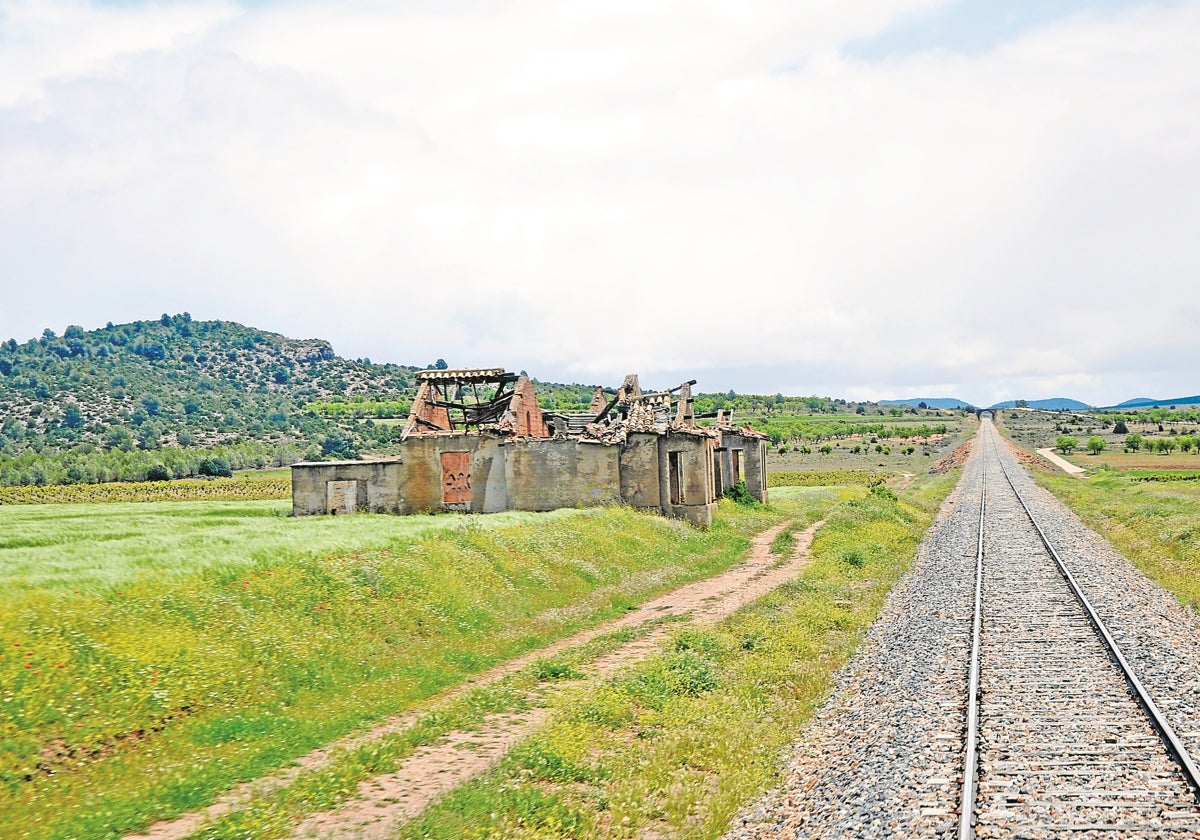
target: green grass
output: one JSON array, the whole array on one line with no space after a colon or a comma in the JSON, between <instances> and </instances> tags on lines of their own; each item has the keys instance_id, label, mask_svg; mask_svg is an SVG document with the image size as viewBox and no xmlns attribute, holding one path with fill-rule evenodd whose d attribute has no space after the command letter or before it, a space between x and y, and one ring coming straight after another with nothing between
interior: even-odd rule
<instances>
[{"instance_id":1,"label":"green grass","mask_svg":"<svg viewBox=\"0 0 1200 840\"><path fill-rule=\"evenodd\" d=\"M830 686L832 675L846 660L881 607L890 588L908 566L937 505L953 485L954 477L922 481L919 492L900 500L858 488L842 489L814 543L814 561L800 577L711 629L683 627L658 655L598 685L587 684L558 697L553 724L517 747L495 771L449 794L400 831L401 839L494 837L591 838L654 836L713 838L723 833L736 810L777 778L781 753ZM852 552L863 562L845 562Z\"/></svg>"},{"instance_id":2,"label":"green grass","mask_svg":"<svg viewBox=\"0 0 1200 840\"><path fill-rule=\"evenodd\" d=\"M177 502L10 506L0 507L0 577L6 582L0 603L25 590L45 590L64 593L100 594L145 580L170 585L182 578L207 570L216 574L235 575L247 568L268 567L301 556L319 556L385 549L432 533L461 527L466 520L455 516L410 516L360 515L352 518L314 517L290 518L290 502L251 501L243 502ZM572 509L545 514L499 513L487 519L489 527L528 525L587 515Z\"/></svg>"},{"instance_id":3,"label":"green grass","mask_svg":"<svg viewBox=\"0 0 1200 840\"><path fill-rule=\"evenodd\" d=\"M773 540L769 548L770 553L784 559L788 558L795 549L797 542L793 528L787 528L779 533Z\"/></svg>"},{"instance_id":4,"label":"green grass","mask_svg":"<svg viewBox=\"0 0 1200 840\"><path fill-rule=\"evenodd\" d=\"M783 487L825 486L840 485L871 485L881 483L888 477L887 473L872 470L858 469L827 469L823 470L804 470L772 471L768 472L768 488Z\"/></svg>"},{"instance_id":5,"label":"green grass","mask_svg":"<svg viewBox=\"0 0 1200 840\"><path fill-rule=\"evenodd\" d=\"M1176 595L1182 603L1200 612L1200 481L1154 481L1141 474L1104 471L1083 479L1033 472L1037 480L1070 506L1089 526L1101 534L1154 581Z\"/></svg>"},{"instance_id":6,"label":"green grass","mask_svg":"<svg viewBox=\"0 0 1200 840\"><path fill-rule=\"evenodd\" d=\"M237 781L255 778L356 728L395 714L493 664L615 615L665 589L721 571L741 558L753 534L785 517L780 507L746 508L723 502L713 530L704 533L677 521L623 509L487 516L288 518L278 502L19 507L0 509L0 571L6 582L0 608L0 814L6 836L48 838L112 837L209 802Z\"/></svg>"}]
</instances>

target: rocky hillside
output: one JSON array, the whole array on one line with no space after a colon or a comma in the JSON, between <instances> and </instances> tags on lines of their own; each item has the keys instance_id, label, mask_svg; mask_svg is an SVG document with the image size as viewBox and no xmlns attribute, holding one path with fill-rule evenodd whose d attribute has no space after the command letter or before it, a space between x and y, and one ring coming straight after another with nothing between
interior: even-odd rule
<instances>
[{"instance_id":1,"label":"rocky hillside","mask_svg":"<svg viewBox=\"0 0 1200 840\"><path fill-rule=\"evenodd\" d=\"M358 422L341 429L335 421L304 409L312 403L354 399L397 400L411 395L415 368L341 359L326 340L297 340L227 321L195 321L187 313L89 331L70 325L60 337L48 329L39 340L0 342L0 483L60 482L70 470L72 480L137 479L136 469L101 469L102 463L149 466L172 460L170 473L193 474L198 457L182 458L177 450L222 450L241 467L285 463L310 454L350 454L358 448L385 445L393 430L389 427L369 428Z\"/></svg>"}]
</instances>

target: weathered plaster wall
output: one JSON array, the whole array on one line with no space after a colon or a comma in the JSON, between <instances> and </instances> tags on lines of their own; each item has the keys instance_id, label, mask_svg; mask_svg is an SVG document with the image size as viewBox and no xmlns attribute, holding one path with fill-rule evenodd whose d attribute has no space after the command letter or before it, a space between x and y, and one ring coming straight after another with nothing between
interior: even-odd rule
<instances>
[{"instance_id":1,"label":"weathered plaster wall","mask_svg":"<svg viewBox=\"0 0 1200 840\"><path fill-rule=\"evenodd\" d=\"M763 503L768 502L767 474L767 456L766 441L754 438L746 438L744 471L746 486L751 495Z\"/></svg>"},{"instance_id":2,"label":"weathered plaster wall","mask_svg":"<svg viewBox=\"0 0 1200 840\"><path fill-rule=\"evenodd\" d=\"M684 519L700 527L707 528L711 526L715 505L713 460L715 449L714 439L701 435L673 432L659 438L660 509L671 516ZM680 497L679 504L671 502L671 465L673 452L678 460L679 470L678 474Z\"/></svg>"},{"instance_id":3,"label":"weathered plaster wall","mask_svg":"<svg viewBox=\"0 0 1200 840\"><path fill-rule=\"evenodd\" d=\"M359 508L376 513L409 513L400 502L397 490L402 484L402 465L398 458L385 461L367 462L358 461L342 462L318 462L297 464L292 468L293 515L330 514L329 482L359 481L365 484L365 504Z\"/></svg>"},{"instance_id":4,"label":"weathered plaster wall","mask_svg":"<svg viewBox=\"0 0 1200 840\"><path fill-rule=\"evenodd\" d=\"M767 502L766 461L766 442L760 438L729 432L722 432L716 455L717 461L718 495L723 495L736 483L735 466L735 452L740 464L741 476L745 482L748 492L761 502Z\"/></svg>"},{"instance_id":5,"label":"weathered plaster wall","mask_svg":"<svg viewBox=\"0 0 1200 840\"><path fill-rule=\"evenodd\" d=\"M402 457L404 464L401 486L397 490L404 513L430 513L445 510L457 510L484 513L507 510L503 449L500 438L454 433L411 437L405 442ZM464 452L469 455L469 502L445 503L446 483L450 478L443 470L443 453Z\"/></svg>"},{"instance_id":6,"label":"weathered plaster wall","mask_svg":"<svg viewBox=\"0 0 1200 840\"><path fill-rule=\"evenodd\" d=\"M620 497L624 503L639 509L661 509L661 492L659 469L659 436L651 433L630 433L619 454L620 474Z\"/></svg>"},{"instance_id":7,"label":"weathered plaster wall","mask_svg":"<svg viewBox=\"0 0 1200 840\"><path fill-rule=\"evenodd\" d=\"M656 509L704 528L711 526L717 496L732 483L732 450L739 449L748 491L766 502L765 443L757 438L725 434L718 452L716 439L700 434L673 432L664 435L631 432L623 445L608 445L572 439L512 439L464 433L416 435L406 440L401 457L381 461L320 462L296 464L292 471L294 515L329 514L334 501L340 513L362 510L378 513L410 514L454 510L487 513L512 509L542 511L560 508L624 503L643 509ZM672 501L672 462L675 466L677 501ZM715 458L720 456L723 467L717 472Z\"/></svg>"},{"instance_id":8,"label":"weathered plaster wall","mask_svg":"<svg viewBox=\"0 0 1200 840\"><path fill-rule=\"evenodd\" d=\"M558 508L615 504L620 503L619 447L595 443L585 443L575 439L557 440L513 440L506 445L507 483L510 509L537 511L553 510Z\"/></svg>"}]
</instances>

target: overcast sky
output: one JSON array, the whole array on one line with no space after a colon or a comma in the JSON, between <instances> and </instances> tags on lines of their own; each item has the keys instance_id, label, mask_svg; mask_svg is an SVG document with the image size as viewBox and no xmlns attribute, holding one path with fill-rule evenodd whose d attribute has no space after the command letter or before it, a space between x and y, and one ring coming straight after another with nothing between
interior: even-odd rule
<instances>
[{"instance_id":1,"label":"overcast sky","mask_svg":"<svg viewBox=\"0 0 1200 840\"><path fill-rule=\"evenodd\" d=\"M442 356L453 366L503 365L544 379L615 384L630 370L655 387L695 376L703 389L870 398L950 395L980 403L1068 395L1094 404L1200 392L1200 2L865 0L798 2L412 0L408 2L0 2L0 340L188 311L196 318L234 320L291 336L329 338L339 355L422 365Z\"/></svg>"}]
</instances>

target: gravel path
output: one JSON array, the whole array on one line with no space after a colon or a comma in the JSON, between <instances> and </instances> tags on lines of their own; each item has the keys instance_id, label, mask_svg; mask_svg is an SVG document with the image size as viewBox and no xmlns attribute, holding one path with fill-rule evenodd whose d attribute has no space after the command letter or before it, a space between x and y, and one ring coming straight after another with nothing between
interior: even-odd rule
<instances>
[{"instance_id":1,"label":"gravel path","mask_svg":"<svg viewBox=\"0 0 1200 840\"><path fill-rule=\"evenodd\" d=\"M1050 448L1042 448L1036 450L1038 454L1058 467L1068 474L1077 475L1082 475L1086 472L1084 468L1080 467L1069 462L1059 456Z\"/></svg>"},{"instance_id":2,"label":"gravel path","mask_svg":"<svg viewBox=\"0 0 1200 840\"><path fill-rule=\"evenodd\" d=\"M998 499L989 551L1022 563L1042 552L1019 533L1028 527L1011 511L1003 523L1004 493L1013 498L997 466L1000 457L1055 545L1125 650L1128 658L1189 748L1200 746L1200 623L1168 594L1157 588L1027 475L988 421L983 424L961 481L922 544L912 570L895 589L885 609L786 762L783 784L743 811L727 839L862 837L955 837L957 830L979 494L986 481L989 499ZM985 718L980 799L993 809L979 836L1133 838L1165 835L1151 826L1177 826L1185 836L1198 824L1195 799L1179 798L1179 775L1147 739L1147 724L1133 720L1102 733L1094 752L1111 754L1104 778L1108 792L1084 799L1079 792L1098 789L1098 775L1047 788L1037 777L1046 763L1071 759L1043 757L1042 766L1029 761L1050 735L1069 743L1085 738L1082 722L1105 709L1094 693L1128 694L1121 678L1102 677L1108 688L1082 690L1068 703L1049 696L1046 680L1070 684L1073 676L1060 651L1034 649L1049 637L1081 633L1078 617L1063 603L1042 606L1039 618L1023 594L1043 572L1003 565L985 574L985 585L1003 604L993 612L985 605L985 623L999 633L1022 631L1001 656L984 657L984 693L1000 701ZM1022 820L1030 805L1050 815L1053 797L1073 800L1072 831ZM1143 791L1175 786L1153 810L1114 806L1135 801L1130 786ZM1006 752L995 750L1001 739L1024 731L1025 745L1009 740ZM1126 767L1140 752L1153 753L1141 767ZM997 665L1009 659L1023 667L1002 674ZM1043 710L1028 708L1030 693ZM1089 644L1081 635L1072 649Z\"/></svg>"}]
</instances>

